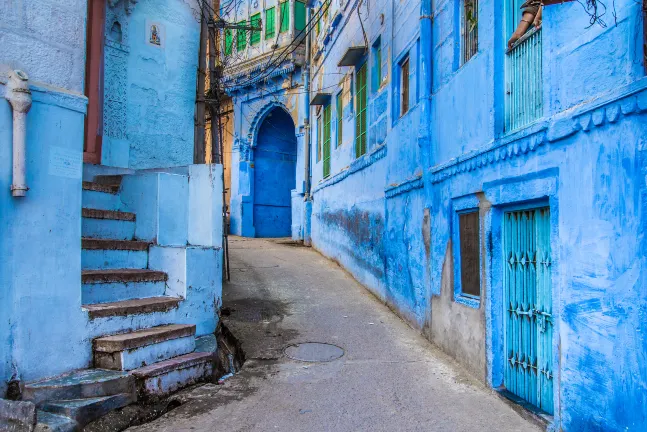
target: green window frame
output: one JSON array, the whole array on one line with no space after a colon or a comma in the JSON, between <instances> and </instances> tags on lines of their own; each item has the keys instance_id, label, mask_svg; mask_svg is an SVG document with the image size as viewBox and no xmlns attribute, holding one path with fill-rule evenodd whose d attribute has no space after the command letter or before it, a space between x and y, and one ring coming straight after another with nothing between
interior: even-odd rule
<instances>
[{"instance_id":1,"label":"green window frame","mask_svg":"<svg viewBox=\"0 0 647 432\"><path fill-rule=\"evenodd\" d=\"M246 30L238 29L236 35L236 48L238 52L242 51L246 48L247 42L247 35ZM246 19L241 21L236 24L239 26L244 26L248 25Z\"/></svg>"},{"instance_id":2,"label":"green window frame","mask_svg":"<svg viewBox=\"0 0 647 432\"><path fill-rule=\"evenodd\" d=\"M366 77L367 73L367 67L365 63L356 74L355 91L356 108L355 135L355 153L357 158L365 154L367 150L366 146L367 140L367 81Z\"/></svg>"},{"instance_id":3,"label":"green window frame","mask_svg":"<svg viewBox=\"0 0 647 432\"><path fill-rule=\"evenodd\" d=\"M289 1L287 0L280 3L280 24L279 33L286 33L289 29L290 21L289 17L290 13Z\"/></svg>"},{"instance_id":4,"label":"green window frame","mask_svg":"<svg viewBox=\"0 0 647 432\"><path fill-rule=\"evenodd\" d=\"M229 56L232 55L233 51L233 30L231 29L225 29L225 45L224 50L225 56Z\"/></svg>"},{"instance_id":5,"label":"green window frame","mask_svg":"<svg viewBox=\"0 0 647 432\"><path fill-rule=\"evenodd\" d=\"M324 126L323 131L323 177L326 178L330 176L331 168L331 128L332 106L333 105L329 104L323 109L323 122Z\"/></svg>"},{"instance_id":6,"label":"green window frame","mask_svg":"<svg viewBox=\"0 0 647 432\"><path fill-rule=\"evenodd\" d=\"M275 12L275 6L265 10L265 40L270 39L274 37L276 33Z\"/></svg>"},{"instance_id":7,"label":"green window frame","mask_svg":"<svg viewBox=\"0 0 647 432\"><path fill-rule=\"evenodd\" d=\"M261 30L252 30L250 38L250 45L256 45L260 43L261 39ZM255 28L261 26L261 12L255 14L250 17L250 25Z\"/></svg>"},{"instance_id":8,"label":"green window frame","mask_svg":"<svg viewBox=\"0 0 647 432\"><path fill-rule=\"evenodd\" d=\"M343 92L339 92L336 98L336 108L337 130L337 141L336 146L337 148L341 146L343 142Z\"/></svg>"},{"instance_id":9,"label":"green window frame","mask_svg":"<svg viewBox=\"0 0 647 432\"><path fill-rule=\"evenodd\" d=\"M306 26L306 8L305 3L299 1L295 1L294 8L295 30L300 32L304 30Z\"/></svg>"}]
</instances>

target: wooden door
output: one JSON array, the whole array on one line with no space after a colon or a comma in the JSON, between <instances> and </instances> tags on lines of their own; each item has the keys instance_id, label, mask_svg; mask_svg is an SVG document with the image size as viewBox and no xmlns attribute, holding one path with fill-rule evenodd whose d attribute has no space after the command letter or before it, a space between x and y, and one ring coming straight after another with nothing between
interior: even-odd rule
<instances>
[{"instance_id":1,"label":"wooden door","mask_svg":"<svg viewBox=\"0 0 647 432\"><path fill-rule=\"evenodd\" d=\"M105 10L105 0L89 0L88 4L86 70L86 82L85 93L88 98L88 107L85 124L84 162L96 164L101 163L101 152L103 128L103 74L104 52Z\"/></svg>"}]
</instances>

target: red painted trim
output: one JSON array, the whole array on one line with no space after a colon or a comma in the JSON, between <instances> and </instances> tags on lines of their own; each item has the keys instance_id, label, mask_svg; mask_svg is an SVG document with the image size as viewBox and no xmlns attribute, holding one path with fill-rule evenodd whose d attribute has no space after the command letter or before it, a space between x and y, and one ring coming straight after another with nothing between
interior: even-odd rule
<instances>
[{"instance_id":1,"label":"red painted trim","mask_svg":"<svg viewBox=\"0 0 647 432\"><path fill-rule=\"evenodd\" d=\"M103 107L103 73L104 51L105 11L105 0L88 0L88 16L86 60L86 84L85 93L88 98L88 107L85 124L84 162L97 164L101 162Z\"/></svg>"}]
</instances>

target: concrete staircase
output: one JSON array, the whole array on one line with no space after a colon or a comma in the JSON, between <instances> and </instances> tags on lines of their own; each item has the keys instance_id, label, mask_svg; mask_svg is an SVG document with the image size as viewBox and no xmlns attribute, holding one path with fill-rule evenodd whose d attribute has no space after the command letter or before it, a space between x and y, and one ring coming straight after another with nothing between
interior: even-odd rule
<instances>
[{"instance_id":1,"label":"concrete staircase","mask_svg":"<svg viewBox=\"0 0 647 432\"><path fill-rule=\"evenodd\" d=\"M39 423L50 425L50 430L76 430L109 411L129 404L139 399L158 398L212 375L214 352L196 352L196 325L174 323L175 313L183 298L168 295L167 272L149 269L149 243L135 239L137 215L124 209L119 196L121 176L96 176L94 182L83 182L82 237L82 303L88 314L89 325L101 334L92 341L94 369L80 371L60 377L25 385L23 399L33 401L39 408Z\"/></svg>"}]
</instances>

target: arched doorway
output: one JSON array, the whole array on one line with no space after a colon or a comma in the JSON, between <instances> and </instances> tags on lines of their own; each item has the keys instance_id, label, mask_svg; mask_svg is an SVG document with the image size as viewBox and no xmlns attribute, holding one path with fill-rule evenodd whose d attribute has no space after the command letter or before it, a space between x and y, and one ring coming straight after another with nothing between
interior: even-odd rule
<instances>
[{"instance_id":1,"label":"arched doorway","mask_svg":"<svg viewBox=\"0 0 647 432\"><path fill-rule=\"evenodd\" d=\"M269 112L259 127L254 150L254 196L253 219L256 237L274 238L291 236L292 217L291 212L291 191L296 187L296 174L297 142L295 134L295 126L291 117L284 109L277 107Z\"/></svg>"}]
</instances>

